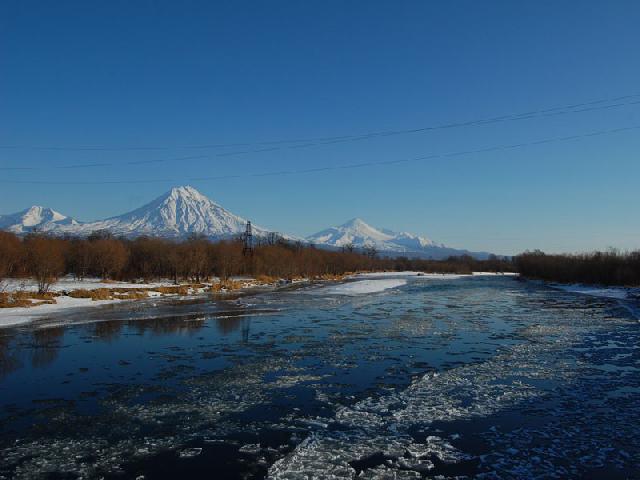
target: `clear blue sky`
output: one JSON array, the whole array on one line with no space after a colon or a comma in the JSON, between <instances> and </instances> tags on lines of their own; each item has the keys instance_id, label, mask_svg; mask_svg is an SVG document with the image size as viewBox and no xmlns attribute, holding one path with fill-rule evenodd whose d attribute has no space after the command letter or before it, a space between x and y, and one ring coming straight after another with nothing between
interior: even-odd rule
<instances>
[{"instance_id":1,"label":"clear blue sky","mask_svg":"<svg viewBox=\"0 0 640 480\"><path fill-rule=\"evenodd\" d=\"M144 184L104 185L40 185L0 183L0 213L11 213L39 203L86 221L122 213L154 198L173 185L189 183L230 210L276 230L306 235L356 216L378 226L415 232L454 246L508 254L535 248L563 252L605 247L640 248L640 130L511 150L355 169L334 170L298 175L195 181L193 177L248 174L410 158L416 156L477 149L640 124L639 103L591 111L339 143L226 156L219 153L257 150L265 146L184 149L189 145L246 143L359 134L383 130L411 129L640 93L640 1L384 1L258 1L254 2L54 1L4 0L0 5L0 145L0 160L0 179L49 181L160 180ZM205 154L201 159L131 165L126 162L176 158ZM50 168L87 163L115 163L120 165L88 168ZM102 144L110 150L72 150L68 147ZM17 166L43 169L5 170Z\"/></svg>"}]
</instances>

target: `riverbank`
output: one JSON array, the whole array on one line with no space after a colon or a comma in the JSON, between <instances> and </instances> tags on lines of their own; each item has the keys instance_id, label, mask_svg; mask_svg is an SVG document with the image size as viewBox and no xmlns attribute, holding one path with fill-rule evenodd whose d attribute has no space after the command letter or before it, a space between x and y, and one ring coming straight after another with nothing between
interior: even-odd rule
<instances>
[{"instance_id":1,"label":"riverbank","mask_svg":"<svg viewBox=\"0 0 640 480\"><path fill-rule=\"evenodd\" d=\"M562 283L552 282L536 279L529 279L525 277L520 277L523 281L537 285L572 294L597 298L607 299L615 301L634 318L640 320L640 287L609 286L594 284L570 283Z\"/></svg>"},{"instance_id":2,"label":"riverbank","mask_svg":"<svg viewBox=\"0 0 640 480\"><path fill-rule=\"evenodd\" d=\"M584 295L602 298L607 298L621 300L636 300L640 301L640 287L630 286L610 286L598 284L574 283L563 283L527 278L523 276L522 280L531 283L544 286L569 293Z\"/></svg>"},{"instance_id":3,"label":"riverbank","mask_svg":"<svg viewBox=\"0 0 640 480\"><path fill-rule=\"evenodd\" d=\"M15 306L5 303L5 307L0 309L0 328L26 324L68 311L99 307L116 303L137 301L163 297L189 298L208 294L244 293L257 288L275 288L283 285L316 281L337 284L328 286L328 294L351 296L369 294L401 286L407 282L401 278L406 276L446 279L474 276L517 275L512 273L475 272L471 274L439 274L410 271L401 272L368 272L339 276L328 276L311 279L301 278L292 281L262 276L256 278L246 277L234 277L224 282L216 278L206 282L175 284L167 279L154 282L130 282L106 281L96 278L77 280L70 276L65 277L54 283L46 294L38 294L37 283L32 279L8 279L0 282L0 295L13 302Z\"/></svg>"},{"instance_id":4,"label":"riverbank","mask_svg":"<svg viewBox=\"0 0 640 480\"><path fill-rule=\"evenodd\" d=\"M0 327L15 326L45 319L49 316L72 310L91 308L128 301L146 300L151 298L170 297L184 298L206 294L222 294L262 287L275 287L284 281L267 277L250 278L246 277L237 277L224 281L216 278L206 282L174 284L171 280L160 280L156 282L130 282L106 281L96 278L77 280L69 276L61 279L50 287L47 293L39 295L37 283L34 279L8 279L0 282L0 291L5 307L0 308ZM305 279L299 279L295 282L307 281Z\"/></svg>"}]
</instances>

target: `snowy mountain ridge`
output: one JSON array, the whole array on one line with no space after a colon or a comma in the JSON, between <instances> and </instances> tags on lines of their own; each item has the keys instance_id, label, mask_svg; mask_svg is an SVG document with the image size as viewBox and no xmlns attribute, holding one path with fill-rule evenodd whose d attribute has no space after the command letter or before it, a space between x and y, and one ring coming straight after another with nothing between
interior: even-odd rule
<instances>
[{"instance_id":1,"label":"snowy mountain ridge","mask_svg":"<svg viewBox=\"0 0 640 480\"><path fill-rule=\"evenodd\" d=\"M44 232L85 236L99 230L106 230L118 236L135 237L140 236L183 237L193 234L199 234L216 239L227 238L240 234L245 231L247 220L228 211L202 194L191 186L172 187L172 189L144 206L125 214L98 221L82 223L51 210L40 207L33 207L17 214L0 216L0 228L17 233L26 233L35 229ZM269 230L253 225L253 233L258 236L266 236ZM38 214L40 208L46 214ZM26 212L34 212L27 215Z\"/></svg>"},{"instance_id":2,"label":"snowy mountain ridge","mask_svg":"<svg viewBox=\"0 0 640 480\"><path fill-rule=\"evenodd\" d=\"M329 228L308 237L306 238L309 242L337 247L343 247L347 245L352 245L359 248L366 246L372 246L379 250L405 251L425 248L431 246L444 246L436 244L430 239L406 232L397 233L387 229L379 229L371 226L359 218L354 218L339 226Z\"/></svg>"},{"instance_id":3,"label":"snowy mountain ridge","mask_svg":"<svg viewBox=\"0 0 640 480\"><path fill-rule=\"evenodd\" d=\"M96 230L108 230L114 234L130 237L143 236L182 237L194 234L199 234L213 238L226 238L243 233L246 227L247 220L228 211L192 187L188 186L175 187L146 205L127 213L100 221L83 224L78 232L86 234ZM267 230L257 226L253 226L254 233L259 236L267 234Z\"/></svg>"},{"instance_id":4,"label":"snowy mountain ridge","mask_svg":"<svg viewBox=\"0 0 640 480\"><path fill-rule=\"evenodd\" d=\"M14 214L0 216L0 230L6 230L18 234L28 233L36 230L44 232L48 232L64 226L75 226L80 224L75 219L66 216L52 209L35 205L25 210Z\"/></svg>"},{"instance_id":5,"label":"snowy mountain ridge","mask_svg":"<svg viewBox=\"0 0 640 480\"><path fill-rule=\"evenodd\" d=\"M245 232L247 220L232 213L210 199L191 186L179 186L174 188L139 208L121 215L91 222L80 222L49 208L35 206L14 214L0 216L0 229L22 234L36 231L61 235L87 236L96 231L105 230L115 235L124 237L155 236L173 238L183 238L193 234L199 234L215 240L234 237ZM469 254L479 258L486 258L489 253L454 249L434 242L429 238L406 232L396 232L386 229L375 228L357 217L342 225L329 228L308 237L306 242L325 248L336 249L351 245L358 249L365 247L373 247L382 255L402 254L407 256L439 259L457 255ZM256 237L266 237L271 231L253 224L253 232ZM280 235L286 239L298 241L303 239L289 235Z\"/></svg>"},{"instance_id":6,"label":"snowy mountain ridge","mask_svg":"<svg viewBox=\"0 0 640 480\"><path fill-rule=\"evenodd\" d=\"M374 247L380 254L401 254L412 257L418 257L438 259L468 254L478 258L486 258L489 254L485 252L475 252L447 247L443 244L434 242L429 238L406 232L396 232L386 229L381 229L371 226L361 219L355 218L343 224L323 230L306 238L308 242L321 246L336 248L351 246L357 249L368 247Z\"/></svg>"}]
</instances>

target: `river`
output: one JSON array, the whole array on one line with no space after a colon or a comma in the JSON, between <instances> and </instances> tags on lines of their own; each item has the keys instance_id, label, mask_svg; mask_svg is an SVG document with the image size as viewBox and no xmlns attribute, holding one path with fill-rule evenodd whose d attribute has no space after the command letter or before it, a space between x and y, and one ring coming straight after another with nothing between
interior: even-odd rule
<instances>
[{"instance_id":1,"label":"river","mask_svg":"<svg viewBox=\"0 0 640 480\"><path fill-rule=\"evenodd\" d=\"M506 276L389 276L360 279L341 285L307 285L225 298L157 299L66 313L37 324L0 331L0 478L272 478L276 479L356 478L640 478L640 325L632 307L623 301L565 292Z\"/></svg>"}]
</instances>

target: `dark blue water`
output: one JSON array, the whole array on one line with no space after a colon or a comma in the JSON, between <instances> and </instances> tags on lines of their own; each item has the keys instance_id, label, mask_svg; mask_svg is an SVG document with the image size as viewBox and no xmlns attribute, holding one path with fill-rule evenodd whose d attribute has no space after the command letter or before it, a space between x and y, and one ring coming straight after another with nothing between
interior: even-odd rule
<instances>
[{"instance_id":1,"label":"dark blue water","mask_svg":"<svg viewBox=\"0 0 640 480\"><path fill-rule=\"evenodd\" d=\"M407 284L375 293L346 296L322 285L225 299L206 297L183 302L170 300L120 305L62 316L25 328L0 331L0 478L174 478L182 474L193 478L352 478L358 474L366 478L403 478L471 476L480 478L573 477L640 478L640 374L639 324L618 301L571 294L503 277L405 277Z\"/></svg>"}]
</instances>

